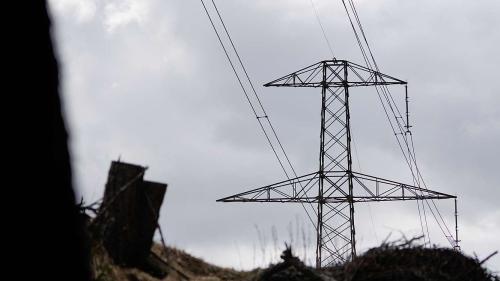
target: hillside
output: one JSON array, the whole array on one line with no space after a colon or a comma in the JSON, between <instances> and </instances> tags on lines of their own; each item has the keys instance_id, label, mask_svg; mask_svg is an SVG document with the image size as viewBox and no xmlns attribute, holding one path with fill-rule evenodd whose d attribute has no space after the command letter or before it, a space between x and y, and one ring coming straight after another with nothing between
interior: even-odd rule
<instances>
[{"instance_id":1,"label":"hillside","mask_svg":"<svg viewBox=\"0 0 500 281\"><path fill-rule=\"evenodd\" d=\"M102 245L94 244L91 249L92 257L91 264L93 279L97 281L163 281L204 280L208 281L227 280L253 280L258 270L247 272L239 271L232 269L212 265L181 250L173 247L167 247L166 254L161 245L155 243L152 248L152 264L141 268L130 268L119 266L111 259Z\"/></svg>"},{"instance_id":2,"label":"hillside","mask_svg":"<svg viewBox=\"0 0 500 281\"><path fill-rule=\"evenodd\" d=\"M153 239L156 229L164 242L158 221L160 208L167 188L167 184L144 180L143 176L147 168L142 166L113 160L110 168L104 196L99 209L83 206L83 202L79 205L82 219L85 223L85 234L91 258L92 279L98 281L184 281L197 280L288 281L393 281L426 281L430 280L443 281L463 280L484 281L500 281L498 277L492 274L482 267L483 261L466 256L457 249L420 247L414 243L420 238L384 244L355 257L349 262L331 267L325 267L319 270L305 265L301 260L294 256L291 248L287 246L282 255L282 262L270 265L266 268L249 271L239 271L210 264L179 249L155 243ZM91 211L95 216L90 216L86 211Z\"/></svg>"},{"instance_id":3,"label":"hillside","mask_svg":"<svg viewBox=\"0 0 500 281\"><path fill-rule=\"evenodd\" d=\"M306 266L297 258L292 255L290 249L285 250L282 256L283 261L264 269L256 269L252 271L239 271L210 264L179 249L168 247L165 254L162 246L155 243L152 248L152 256L155 261L140 269L121 267L114 263L103 247L96 244L92 248L92 269L94 281L182 281L186 280L201 281L233 280L254 281L266 280L273 281L297 280L338 281L380 281L384 280L411 281L437 280L442 281L460 280L489 281L499 281L500 279L481 266L481 262L450 249L438 248L425 248L410 246L385 245L370 250L346 264L335 267L318 270Z\"/></svg>"}]
</instances>

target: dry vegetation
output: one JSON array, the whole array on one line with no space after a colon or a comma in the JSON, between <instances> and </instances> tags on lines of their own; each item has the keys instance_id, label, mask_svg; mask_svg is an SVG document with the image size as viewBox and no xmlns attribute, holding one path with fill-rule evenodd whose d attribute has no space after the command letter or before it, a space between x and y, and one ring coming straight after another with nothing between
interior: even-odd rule
<instances>
[{"instance_id":1,"label":"dry vegetation","mask_svg":"<svg viewBox=\"0 0 500 281\"><path fill-rule=\"evenodd\" d=\"M92 268L94 276L94 280L103 281L121 280L126 281L165 281L198 280L214 281L221 280L241 280L256 281L260 280L279 281L292 280L319 281L323 280L352 281L434 281L468 280L475 281L499 281L500 279L486 270L477 259L465 256L459 252L450 249L438 248L424 248L407 244L402 245L390 244L385 244L380 247L372 249L348 263L319 271L305 265L297 258L292 255L290 250L284 250L282 257L283 261L264 269L256 269L252 271L239 271L212 265L181 250L169 247L166 253L160 245L154 244L152 251L163 259L166 264L165 270L167 274L163 277L154 277L154 274L143 269L119 267L110 258L103 247L95 243L92 248Z\"/></svg>"},{"instance_id":2,"label":"dry vegetation","mask_svg":"<svg viewBox=\"0 0 500 281\"><path fill-rule=\"evenodd\" d=\"M99 244L92 245L92 271L94 280L99 281L170 281L192 280L194 281L201 280L211 281L226 280L254 280L259 270L245 272L232 269L219 267L208 263L199 258L194 257L183 251L172 247L167 247L166 255L161 245L155 244L153 247L152 252L160 256L165 263L163 269L167 275L162 277L156 276L157 274L150 272L146 269L128 268L122 267L114 263L107 253L103 246Z\"/></svg>"}]
</instances>

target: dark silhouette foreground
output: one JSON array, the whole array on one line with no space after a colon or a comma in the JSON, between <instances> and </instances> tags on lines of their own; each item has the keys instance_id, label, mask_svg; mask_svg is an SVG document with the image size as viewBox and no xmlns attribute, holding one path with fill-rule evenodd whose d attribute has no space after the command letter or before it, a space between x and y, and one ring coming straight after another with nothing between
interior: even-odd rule
<instances>
[{"instance_id":1,"label":"dark silhouette foreground","mask_svg":"<svg viewBox=\"0 0 500 281\"><path fill-rule=\"evenodd\" d=\"M58 63L54 51L51 35L51 23L46 2L41 0L13 1L7 4L4 14L12 16L5 25L8 31L4 33L2 42L10 51L4 51L4 62L8 62L2 85L2 111L8 114L7 124L13 125L2 134L9 144L5 146L11 160L3 158L7 169L3 174L16 182L11 184L4 180L3 203L12 204L14 208L8 208L4 213L8 218L8 223L2 227L11 239L3 240L7 253L3 254L8 265L4 267L14 275L4 272L4 279L27 280L70 280L79 281L89 280L88 256L83 237L82 226L75 203L68 146L68 138L61 107Z\"/></svg>"}]
</instances>

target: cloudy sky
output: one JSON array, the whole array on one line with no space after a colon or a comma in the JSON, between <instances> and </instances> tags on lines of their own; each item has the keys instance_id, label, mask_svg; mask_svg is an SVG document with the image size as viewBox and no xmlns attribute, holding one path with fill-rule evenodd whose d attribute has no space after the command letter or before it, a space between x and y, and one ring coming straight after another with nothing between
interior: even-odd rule
<instances>
[{"instance_id":1,"label":"cloudy sky","mask_svg":"<svg viewBox=\"0 0 500 281\"><path fill-rule=\"evenodd\" d=\"M79 195L89 203L101 197L111 159L149 166L146 179L167 182L169 187L161 214L161 224L168 242L216 264L241 268L259 266L276 258L284 242L293 240L299 254L312 263L314 247L314 236L300 206L215 203L218 198L278 181L284 177L245 100L199 1L173 0L49 0L55 24L54 34L62 67L62 85L65 109L70 132L74 174ZM500 163L500 94L496 83L499 78L500 2L495 0L460 1L452 0L435 1L357 0L358 10L380 68L384 72L409 82L411 117L420 167L429 186L434 189L459 196L459 224L462 248L468 254L483 258L500 248ZM220 10L264 104L299 174L315 171L317 167L320 96L318 91L298 89L264 88L260 85L312 63L331 57L309 0L217 0ZM355 167L363 172L397 180L408 180L409 173L374 91L360 91L351 93L353 135L356 143ZM420 228L416 203L392 203L360 205L356 212L358 248L360 252L378 244L390 234L392 239L400 238L402 231L406 236L418 235ZM336 57L361 63L362 59L340 1L314 0ZM447 245L435 223L429 218L432 244ZM442 212L452 228L452 202L438 202ZM403 109L404 89L396 87L392 93ZM496 256L487 263L489 267L500 271L500 257Z\"/></svg>"}]
</instances>

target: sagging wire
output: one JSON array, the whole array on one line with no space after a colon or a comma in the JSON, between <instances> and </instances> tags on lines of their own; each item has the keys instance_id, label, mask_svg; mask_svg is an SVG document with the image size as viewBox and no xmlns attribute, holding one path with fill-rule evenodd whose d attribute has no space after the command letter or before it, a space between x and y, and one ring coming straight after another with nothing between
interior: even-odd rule
<instances>
[{"instance_id":1,"label":"sagging wire","mask_svg":"<svg viewBox=\"0 0 500 281\"><path fill-rule=\"evenodd\" d=\"M232 49L237 58L239 65L242 69L246 78L257 101L257 104L262 114L259 115L254 104L251 100L247 90L244 85L233 62L210 13L204 1L200 0L201 3L215 33L236 78L254 115L257 120L262 131L279 164L287 179L290 181L291 177L286 168L284 162L286 162L291 170L291 174L297 178L297 174L285 150L283 145L278 136L276 130L272 124L270 119L256 91L245 67L234 43L229 33L228 29L214 0L211 1L219 20L223 27L224 32L230 43ZM316 229L317 227L309 212L301 201L301 205L304 209L310 221ZM262 120L265 120L271 131L270 134L266 129ZM278 149L284 156L285 160L282 160L278 153ZM310 202L308 202L314 214L316 214L316 211ZM278 148L272 143L271 137L276 140ZM298 184L302 186L301 182Z\"/></svg>"},{"instance_id":2,"label":"sagging wire","mask_svg":"<svg viewBox=\"0 0 500 281\"><path fill-rule=\"evenodd\" d=\"M420 180L426 189L427 186L421 174L416 160L414 144L412 135L410 134L411 146L408 140L408 135L403 133L403 127L400 122L401 114L387 86L385 85L379 88L386 101L389 108L393 114L400 133L397 133L387 111L387 109L382 100L378 87L376 87L378 95L391 127L396 137L398 144L409 167L414 180L420 188ZM421 195L424 201L427 205L439 227L452 246L455 246L451 238L453 237L441 214L434 201L434 200L424 198L421 190ZM364 40L376 71L380 72L377 64L370 47L356 9L353 0L348 0L353 15ZM368 68L373 69L372 65L370 61L352 21L351 14L348 10L345 0L341 0L346 12L354 32L359 46L366 64ZM408 156L405 152L402 147L399 135L404 136L403 140L408 150ZM425 213L425 207L422 201L422 206L424 211L424 215L428 232L427 219ZM437 214L437 217L428 201L430 200ZM430 242L430 238L428 233L429 244ZM406 123L402 119L403 124ZM445 227L441 226L441 222Z\"/></svg>"}]
</instances>

